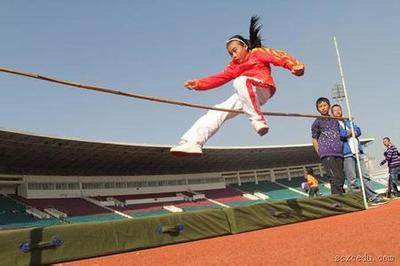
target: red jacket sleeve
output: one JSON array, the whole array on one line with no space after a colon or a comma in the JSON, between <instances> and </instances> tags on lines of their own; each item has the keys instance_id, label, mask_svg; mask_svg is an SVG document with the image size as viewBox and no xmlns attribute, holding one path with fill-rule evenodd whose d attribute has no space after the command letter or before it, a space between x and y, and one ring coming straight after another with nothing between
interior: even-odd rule
<instances>
[{"instance_id":1,"label":"red jacket sleeve","mask_svg":"<svg viewBox=\"0 0 400 266\"><path fill-rule=\"evenodd\" d=\"M207 90L221 86L233 79L235 78L233 72L231 68L231 65L228 65L224 71L214 75L199 79L198 82L196 90Z\"/></svg>"},{"instance_id":2,"label":"red jacket sleeve","mask_svg":"<svg viewBox=\"0 0 400 266\"><path fill-rule=\"evenodd\" d=\"M262 62L266 63L270 63L276 66L279 66L287 69L291 71L293 70L293 67L301 67L301 65L304 69L304 64L286 52L270 48L266 48L265 47L261 48L257 48L252 50L252 52L256 53L257 58Z\"/></svg>"}]
</instances>

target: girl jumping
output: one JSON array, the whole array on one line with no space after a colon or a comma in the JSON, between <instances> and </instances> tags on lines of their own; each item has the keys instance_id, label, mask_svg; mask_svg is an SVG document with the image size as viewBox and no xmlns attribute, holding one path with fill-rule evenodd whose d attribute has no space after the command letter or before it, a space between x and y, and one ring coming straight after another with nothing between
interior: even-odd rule
<instances>
[{"instance_id":1,"label":"girl jumping","mask_svg":"<svg viewBox=\"0 0 400 266\"><path fill-rule=\"evenodd\" d=\"M253 16L250 22L249 39L246 39L240 35L235 35L227 40L226 45L227 50L231 58L230 62L223 72L208 77L186 81L184 86L190 90L195 90L202 91L212 89L223 85L232 80L235 93L225 101L215 107L228 109L241 110L247 115L256 132L261 136L267 134L269 129L266 118L262 113L260 107L268 101L275 93L276 87L272 77L270 64L288 69L293 74L301 77L304 73L304 64L291 56L288 53L270 48L263 47L261 42L260 31L261 27L258 23L259 17ZM181 138L179 145L171 148L170 152L175 155L201 155L203 146L211 136L215 134L225 121L236 116L238 113L209 110L207 114L198 119L195 123Z\"/></svg>"}]
</instances>

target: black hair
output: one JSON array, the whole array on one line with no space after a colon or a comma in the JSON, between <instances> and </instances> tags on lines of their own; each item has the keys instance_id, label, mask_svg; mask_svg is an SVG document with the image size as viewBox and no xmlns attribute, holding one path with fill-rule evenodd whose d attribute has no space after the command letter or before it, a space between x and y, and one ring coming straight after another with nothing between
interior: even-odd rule
<instances>
[{"instance_id":1,"label":"black hair","mask_svg":"<svg viewBox=\"0 0 400 266\"><path fill-rule=\"evenodd\" d=\"M337 104L335 104L331 106L331 110L333 110L334 107L340 107L338 108L342 109L341 105Z\"/></svg>"},{"instance_id":2,"label":"black hair","mask_svg":"<svg viewBox=\"0 0 400 266\"><path fill-rule=\"evenodd\" d=\"M313 175L314 177L314 172L312 168L310 167L306 167L305 170L308 175Z\"/></svg>"},{"instance_id":3,"label":"black hair","mask_svg":"<svg viewBox=\"0 0 400 266\"><path fill-rule=\"evenodd\" d=\"M228 39L227 44L227 45L232 41L236 39L238 39L249 47L250 47L249 40L248 40L242 36L240 35L234 35Z\"/></svg>"},{"instance_id":4,"label":"black hair","mask_svg":"<svg viewBox=\"0 0 400 266\"><path fill-rule=\"evenodd\" d=\"M316 107L318 111L318 105L323 102L326 102L330 107L330 103L329 99L328 99L324 97L321 97L317 99L316 102Z\"/></svg>"},{"instance_id":5,"label":"black hair","mask_svg":"<svg viewBox=\"0 0 400 266\"><path fill-rule=\"evenodd\" d=\"M255 48L262 47L262 41L260 33L260 31L262 27L258 22L260 17L256 16L252 16L250 21L249 34L249 39L247 39L240 35L235 35L229 38L226 44L228 45L230 42L236 39L240 40L242 42L248 46L248 50L251 50Z\"/></svg>"},{"instance_id":6,"label":"black hair","mask_svg":"<svg viewBox=\"0 0 400 266\"><path fill-rule=\"evenodd\" d=\"M384 137L383 140L387 139L389 142L391 141L389 137Z\"/></svg>"},{"instance_id":7,"label":"black hair","mask_svg":"<svg viewBox=\"0 0 400 266\"><path fill-rule=\"evenodd\" d=\"M262 47L262 39L261 41L260 31L262 27L258 22L259 21L259 17L257 16L252 16L250 21L249 34L249 48L250 50L255 48Z\"/></svg>"}]
</instances>

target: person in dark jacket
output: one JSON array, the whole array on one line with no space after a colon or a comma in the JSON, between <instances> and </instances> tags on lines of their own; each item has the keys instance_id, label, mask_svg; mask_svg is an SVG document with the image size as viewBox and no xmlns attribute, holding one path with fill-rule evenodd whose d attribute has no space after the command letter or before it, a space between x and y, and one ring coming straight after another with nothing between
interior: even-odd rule
<instances>
[{"instance_id":1,"label":"person in dark jacket","mask_svg":"<svg viewBox=\"0 0 400 266\"><path fill-rule=\"evenodd\" d=\"M389 198L391 195L392 190L394 195L395 196L399 198L400 194L398 190L398 179L400 172L400 159L399 152L396 147L392 144L390 138L386 137L382 139L384 145L387 149L384 154L385 158L381 163L381 166L387 163L389 168L388 192L387 194Z\"/></svg>"}]
</instances>

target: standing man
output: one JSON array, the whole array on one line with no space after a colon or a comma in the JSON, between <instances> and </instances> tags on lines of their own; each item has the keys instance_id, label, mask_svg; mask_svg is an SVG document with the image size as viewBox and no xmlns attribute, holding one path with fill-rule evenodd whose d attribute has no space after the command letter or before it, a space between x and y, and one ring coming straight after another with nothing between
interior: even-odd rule
<instances>
[{"instance_id":1,"label":"standing man","mask_svg":"<svg viewBox=\"0 0 400 266\"><path fill-rule=\"evenodd\" d=\"M339 128L341 140L343 141L344 169L344 173L350 184L350 189L359 189L356 182L357 163L356 156L356 151L358 151L362 178L366 195L369 201L373 203L378 203L382 202L382 200L379 195L379 194L374 191L370 182L371 180L367 167L366 160L366 156L364 153L363 148L361 144L358 139L361 134L361 130L358 126L353 123L354 131L356 137L352 136L351 125L349 120L345 120L343 121L339 121ZM336 118L341 118L343 117L341 105L336 104L331 107L332 114Z\"/></svg>"},{"instance_id":2,"label":"standing man","mask_svg":"<svg viewBox=\"0 0 400 266\"><path fill-rule=\"evenodd\" d=\"M400 173L400 162L399 153L396 147L392 144L390 139L389 137L385 137L384 139L383 137L383 142L384 146L388 149L384 152L385 158L381 163L381 166L388 162L389 171L388 190L388 197L390 197L391 191L390 187L392 187L395 196L398 197L400 196L398 189L398 177Z\"/></svg>"},{"instance_id":3,"label":"standing man","mask_svg":"<svg viewBox=\"0 0 400 266\"><path fill-rule=\"evenodd\" d=\"M316 107L318 111L325 118L317 118L312 125L311 131L312 135L312 143L315 150L318 154L326 171L329 176L329 180L332 194L341 194L345 192L343 188L344 183L343 160L343 156L342 143L340 139L338 122L329 116L330 104L329 99L321 97L316 100Z\"/></svg>"}]
</instances>

